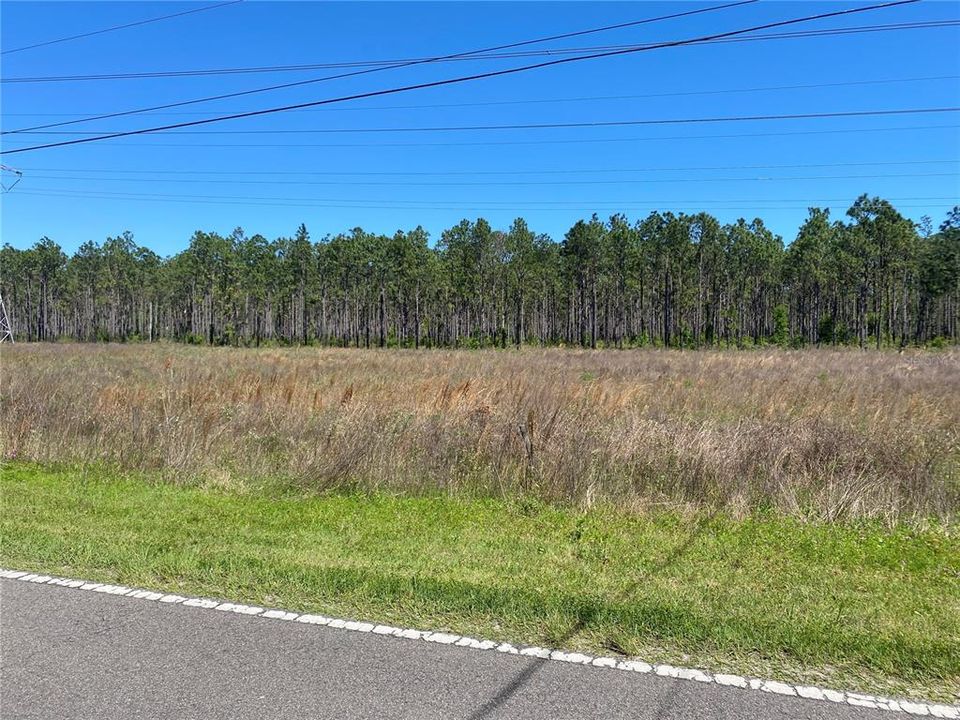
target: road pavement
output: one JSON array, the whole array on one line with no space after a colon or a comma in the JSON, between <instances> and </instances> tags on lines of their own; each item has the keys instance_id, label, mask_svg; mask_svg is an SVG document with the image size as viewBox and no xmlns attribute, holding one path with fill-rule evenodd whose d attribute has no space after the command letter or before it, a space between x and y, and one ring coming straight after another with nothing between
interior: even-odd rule
<instances>
[{"instance_id":1,"label":"road pavement","mask_svg":"<svg viewBox=\"0 0 960 720\"><path fill-rule=\"evenodd\" d=\"M891 720L889 712L695 682L357 632L11 580L0 580L0 716L6 720L34 718L133 718L253 720L272 718L446 718L547 718L728 719Z\"/></svg>"}]
</instances>

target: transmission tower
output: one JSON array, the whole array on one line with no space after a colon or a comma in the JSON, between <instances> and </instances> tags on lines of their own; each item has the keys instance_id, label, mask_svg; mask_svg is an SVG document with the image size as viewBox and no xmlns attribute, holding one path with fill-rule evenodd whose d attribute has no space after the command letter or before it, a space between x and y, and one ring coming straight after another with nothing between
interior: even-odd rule
<instances>
[{"instance_id":1,"label":"transmission tower","mask_svg":"<svg viewBox=\"0 0 960 720\"><path fill-rule=\"evenodd\" d=\"M14 338L7 310L1 294L0 295L0 343L7 341L14 344ZM22 172L19 170L0 163L0 174L5 173L11 173L17 177L12 184L8 185L0 181L0 189L4 193L9 192L22 178Z\"/></svg>"},{"instance_id":2,"label":"transmission tower","mask_svg":"<svg viewBox=\"0 0 960 720\"><path fill-rule=\"evenodd\" d=\"M3 300L2 294L0 294L0 344L8 340L12 345L14 342L14 337L4 301Z\"/></svg>"},{"instance_id":3,"label":"transmission tower","mask_svg":"<svg viewBox=\"0 0 960 720\"><path fill-rule=\"evenodd\" d=\"M0 190L5 193L10 191L19 183L22 178L23 173L19 170L0 163L0 171L10 173L15 176L15 180L9 185L2 181L0 181ZM7 179L5 175L3 179Z\"/></svg>"}]
</instances>

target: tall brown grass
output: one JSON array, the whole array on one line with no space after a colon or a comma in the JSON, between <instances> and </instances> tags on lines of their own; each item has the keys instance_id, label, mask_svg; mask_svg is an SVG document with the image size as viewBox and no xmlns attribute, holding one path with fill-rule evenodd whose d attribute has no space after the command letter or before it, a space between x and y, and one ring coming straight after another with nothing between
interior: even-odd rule
<instances>
[{"instance_id":1,"label":"tall brown grass","mask_svg":"<svg viewBox=\"0 0 960 720\"><path fill-rule=\"evenodd\" d=\"M588 504L607 500L639 509L655 506L716 508L739 514L768 509L815 519L879 518L891 523L926 518L955 519L960 503L960 352L894 354L831 350L726 352L525 350L517 351L377 351L317 349L251 350L196 348L177 346L57 345L6 345L2 357L2 443L4 456L44 462L111 463L121 468L159 471L173 478L237 483L276 477L309 487L531 495L545 500Z\"/></svg>"}]
</instances>

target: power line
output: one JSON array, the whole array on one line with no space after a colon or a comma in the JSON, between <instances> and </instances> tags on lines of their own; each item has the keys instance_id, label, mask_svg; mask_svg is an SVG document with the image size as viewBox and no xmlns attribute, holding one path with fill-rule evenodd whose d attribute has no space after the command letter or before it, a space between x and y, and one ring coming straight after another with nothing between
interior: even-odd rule
<instances>
[{"instance_id":1,"label":"power line","mask_svg":"<svg viewBox=\"0 0 960 720\"><path fill-rule=\"evenodd\" d=\"M274 207L340 209L371 209L413 211L453 211L458 214L470 211L489 212L590 212L601 210L616 212L624 212L634 210L656 210L662 206L657 203L627 203L607 208L592 206L549 207L537 208L520 205L497 207L462 205L456 208L433 206L414 207L376 204L343 206L339 204L231 201L209 201L190 199L180 199L172 200L148 197L136 198L116 198L93 195L81 196L59 195L55 193L39 193L26 191L16 194L43 197L60 197L68 199L85 200L95 199L140 202L158 202L162 204L193 204L221 206L225 205L255 207ZM773 210L806 210L810 203L793 205L776 205L710 206L702 207L703 211L715 212L720 211L745 211L749 213ZM905 204L897 203L897 209L920 209L943 208L943 203L915 204ZM850 199L842 199L835 202L849 203Z\"/></svg>"},{"instance_id":2,"label":"power line","mask_svg":"<svg viewBox=\"0 0 960 720\"><path fill-rule=\"evenodd\" d=\"M201 147L205 149L220 148L235 148L272 150L279 148L323 148L332 149L373 148L401 148L494 146L558 145L579 144L608 144L646 142L684 141L710 139L725 139L812 136L839 134L933 130L957 130L960 126L956 124L916 125L906 126L818 130L811 130L714 134L660 136L636 136L617 138L590 138L535 140L429 142L387 143L221 143L203 142L202 146L195 143L129 143L124 146L167 150L171 148L195 150Z\"/></svg>"},{"instance_id":3,"label":"power line","mask_svg":"<svg viewBox=\"0 0 960 720\"><path fill-rule=\"evenodd\" d=\"M262 181L181 179L174 182L180 183L261 184L303 186L307 185L383 187L512 187L531 186L536 187L646 184L736 182L787 182L792 181L911 178L932 177L959 177L960 172L940 172L936 173L902 173L882 175L822 175L777 177L645 178L560 181L431 181L350 181L336 180L320 181L298 180L293 181L275 180ZM87 177L38 175L37 178L89 182L93 180L109 182L160 182L155 178L91 178Z\"/></svg>"},{"instance_id":4,"label":"power line","mask_svg":"<svg viewBox=\"0 0 960 720\"><path fill-rule=\"evenodd\" d=\"M371 97L375 97L514 74L526 71L604 57L620 56L653 49L679 46L693 42L722 37L729 37L782 26L915 3L920 0L896 0L892 2L791 19L682 41L674 41L640 49L624 50L561 59L503 70L374 91L310 102L272 108L246 113L236 114L104 135L57 142L5 151L10 154L99 141L134 135L157 132L248 117L259 116L297 109Z\"/></svg>"},{"instance_id":5,"label":"power line","mask_svg":"<svg viewBox=\"0 0 960 720\"><path fill-rule=\"evenodd\" d=\"M594 121L553 123L522 123L490 125L400 127L302 129L184 131L172 131L168 135L250 135L273 134L321 134L407 132L487 131L545 129L672 125L765 121L822 119L833 118L879 116L894 116L918 114L947 113L960 111L959 107L955 107L844 111L805 113L729 116L694 118L670 118L635 120ZM105 131L23 131L22 135L96 135ZM133 134L116 131L114 136Z\"/></svg>"},{"instance_id":6,"label":"power line","mask_svg":"<svg viewBox=\"0 0 960 720\"><path fill-rule=\"evenodd\" d=\"M538 99L474 102L337 108L305 109L299 112L342 112L452 108L564 103L573 102L579 103L595 101L622 100L746 93L787 90L880 85L960 79L960 75L942 75L919 77L848 81L827 83L812 83L709 90L702 90L623 95L585 96ZM90 113L0 113L7 117L19 116L38 117L61 116L76 117ZM210 115L209 111L154 113L159 116ZM248 110L234 110L236 114Z\"/></svg>"},{"instance_id":7,"label":"power line","mask_svg":"<svg viewBox=\"0 0 960 720\"><path fill-rule=\"evenodd\" d=\"M49 124L5 132L0 134L14 133L29 130L62 126L115 117L126 116L200 103L273 91L362 75L393 69L397 69L438 62L546 42L636 26L741 6L758 2L758 0L740 0L732 3L662 16L539 38L469 51L414 60L345 73L300 81L194 99L150 107L95 116L64 122Z\"/></svg>"},{"instance_id":8,"label":"power line","mask_svg":"<svg viewBox=\"0 0 960 720\"><path fill-rule=\"evenodd\" d=\"M585 174L690 171L817 168L914 165L921 164L960 164L960 158L944 159L931 159L894 161L745 165L629 168L516 170L407 171L378 171L374 172L342 171L250 170L150 170L26 167L20 169L31 172L76 172L97 173L187 175L266 175L349 176L461 176L494 175ZM131 180L129 178L100 178L95 175L85 179ZM217 178L197 182L221 182ZM158 181L150 178L132 178L136 180ZM177 182L185 181L178 177ZM58 176L45 176L53 178Z\"/></svg>"},{"instance_id":9,"label":"power line","mask_svg":"<svg viewBox=\"0 0 960 720\"><path fill-rule=\"evenodd\" d=\"M133 200L144 199L198 201L202 200L215 202L224 201L263 202L338 203L337 207L368 207L370 203L380 203L382 199L303 198L292 197L229 195L167 194L150 192L134 193L107 191L74 190L61 188L36 188L16 193L22 195L52 196L81 198L98 197L104 199ZM831 202L850 202L849 198L817 199L729 199L648 199L641 201L645 205L668 205L672 203L710 204L725 202L749 203L750 207L756 207L773 202L785 202L798 203L797 207L807 207L810 203ZM529 200L521 206L539 209L580 207L603 209L616 209L637 201L625 200L619 201L606 199L597 201L577 200L551 201ZM410 201L391 199L392 206L415 209L428 209L460 210L464 208L464 201ZM519 207L514 201L470 201L474 207L500 210L500 206ZM910 201L933 200L956 202L955 196L887 197L891 201Z\"/></svg>"},{"instance_id":10,"label":"power line","mask_svg":"<svg viewBox=\"0 0 960 720\"><path fill-rule=\"evenodd\" d=\"M244 0L230 0L212 5L130 23L110 27L98 30L46 41L7 50L3 50L0 54L4 55L74 40L119 30L152 23L227 6L239 3Z\"/></svg>"},{"instance_id":11,"label":"power line","mask_svg":"<svg viewBox=\"0 0 960 720\"><path fill-rule=\"evenodd\" d=\"M390 66L413 62L426 62L432 58L403 58L401 59L352 61L304 64L183 70L149 71L118 73L0 78L0 84L67 82L173 78L265 73L298 72L327 69ZM946 20L870 25L844 28L798 31L704 41L696 44L730 43L831 36L913 29L940 29L960 26L960 20ZM444 58L433 62L456 62L484 60L495 60L568 54L644 47L651 44L635 44L543 49L505 53L492 52L483 54Z\"/></svg>"}]
</instances>

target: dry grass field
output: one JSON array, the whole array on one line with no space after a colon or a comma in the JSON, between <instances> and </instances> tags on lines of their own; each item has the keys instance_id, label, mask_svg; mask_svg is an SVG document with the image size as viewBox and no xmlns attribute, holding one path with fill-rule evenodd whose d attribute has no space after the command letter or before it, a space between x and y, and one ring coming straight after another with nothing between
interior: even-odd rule
<instances>
[{"instance_id":1,"label":"dry grass field","mask_svg":"<svg viewBox=\"0 0 960 720\"><path fill-rule=\"evenodd\" d=\"M5 457L44 463L99 464L116 469L157 473L171 479L232 488L276 478L308 490L353 489L515 497L521 495L583 507L609 502L631 509L717 509L738 517L766 509L813 520L877 519L890 524L930 519L951 522L960 506L960 351L885 353L829 350L726 352L530 350L401 352L323 349L217 349L164 345L42 345L5 346L2 357L2 449Z\"/></svg>"}]
</instances>

